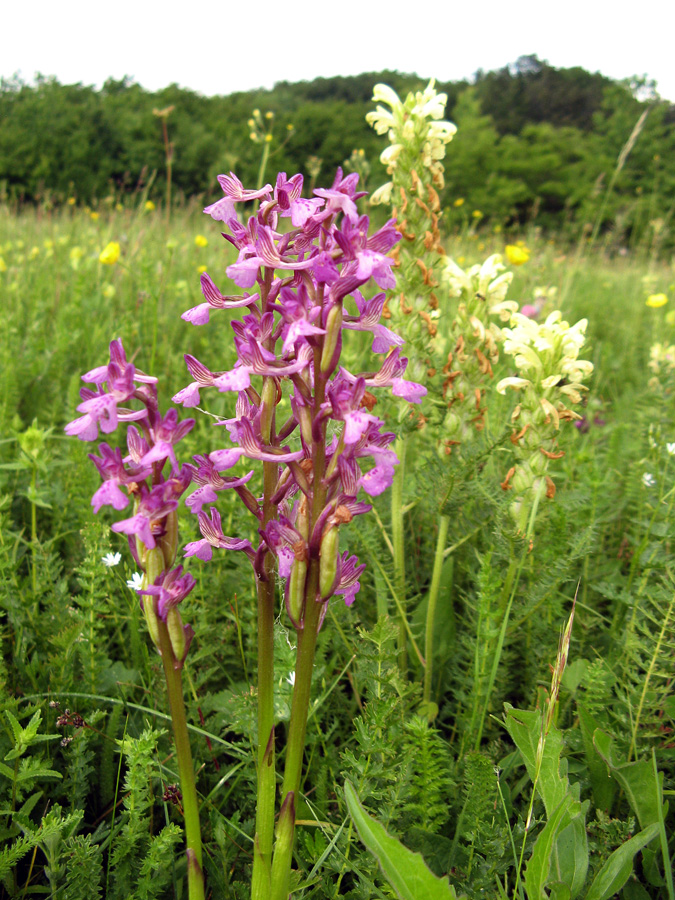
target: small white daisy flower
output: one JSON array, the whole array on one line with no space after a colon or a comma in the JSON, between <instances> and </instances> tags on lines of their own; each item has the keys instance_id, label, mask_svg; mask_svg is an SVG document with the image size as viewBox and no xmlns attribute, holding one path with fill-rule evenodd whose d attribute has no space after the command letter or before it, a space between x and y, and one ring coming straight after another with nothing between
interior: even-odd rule
<instances>
[{"instance_id":1,"label":"small white daisy flower","mask_svg":"<svg viewBox=\"0 0 675 900\"><path fill-rule=\"evenodd\" d=\"M143 582L143 576L135 571L130 579L128 579L126 583L129 588L133 590L137 591L141 590Z\"/></svg>"},{"instance_id":2,"label":"small white daisy flower","mask_svg":"<svg viewBox=\"0 0 675 900\"><path fill-rule=\"evenodd\" d=\"M121 553L118 552L114 553L110 552L105 555L101 560L104 566L109 568L117 566L121 560Z\"/></svg>"},{"instance_id":3,"label":"small white daisy flower","mask_svg":"<svg viewBox=\"0 0 675 900\"><path fill-rule=\"evenodd\" d=\"M642 481L645 486L649 488L655 486L656 482L655 478L652 474L648 473L644 473L642 477Z\"/></svg>"}]
</instances>

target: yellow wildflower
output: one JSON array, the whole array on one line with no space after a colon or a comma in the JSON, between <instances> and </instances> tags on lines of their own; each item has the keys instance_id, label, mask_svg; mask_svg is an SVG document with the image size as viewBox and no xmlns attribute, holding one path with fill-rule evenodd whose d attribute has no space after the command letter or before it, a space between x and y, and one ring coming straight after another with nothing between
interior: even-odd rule
<instances>
[{"instance_id":1,"label":"yellow wildflower","mask_svg":"<svg viewBox=\"0 0 675 900\"><path fill-rule=\"evenodd\" d=\"M650 294L646 301L646 305L651 308L658 308L664 306L668 302L668 298L665 293L658 293L654 294Z\"/></svg>"},{"instance_id":2,"label":"yellow wildflower","mask_svg":"<svg viewBox=\"0 0 675 900\"><path fill-rule=\"evenodd\" d=\"M1 256L0 259L0 273L8 271L7 270L7 266L3 258Z\"/></svg>"},{"instance_id":3,"label":"yellow wildflower","mask_svg":"<svg viewBox=\"0 0 675 900\"><path fill-rule=\"evenodd\" d=\"M454 201L453 206L457 208L461 207L464 203L465 201L463 197L459 197Z\"/></svg>"},{"instance_id":4,"label":"yellow wildflower","mask_svg":"<svg viewBox=\"0 0 675 900\"><path fill-rule=\"evenodd\" d=\"M522 246L510 244L505 247L506 256L510 265L517 266L524 264L530 259L530 251L526 246L522 245Z\"/></svg>"},{"instance_id":5,"label":"yellow wildflower","mask_svg":"<svg viewBox=\"0 0 675 900\"><path fill-rule=\"evenodd\" d=\"M117 242L109 242L99 255L99 262L106 265L114 265L118 260L120 256L120 244Z\"/></svg>"},{"instance_id":6,"label":"yellow wildflower","mask_svg":"<svg viewBox=\"0 0 675 900\"><path fill-rule=\"evenodd\" d=\"M150 212L154 211L156 207L155 206L154 202L148 199L145 203L144 207L146 211Z\"/></svg>"},{"instance_id":7,"label":"yellow wildflower","mask_svg":"<svg viewBox=\"0 0 675 900\"><path fill-rule=\"evenodd\" d=\"M34 259L40 254L40 250L38 246L33 246L29 254L29 259L33 260Z\"/></svg>"},{"instance_id":8,"label":"yellow wildflower","mask_svg":"<svg viewBox=\"0 0 675 900\"><path fill-rule=\"evenodd\" d=\"M90 211L89 215L92 221L97 221L99 218L99 213L96 211Z\"/></svg>"},{"instance_id":9,"label":"yellow wildflower","mask_svg":"<svg viewBox=\"0 0 675 900\"><path fill-rule=\"evenodd\" d=\"M201 265L197 267L197 271L200 275L201 274L207 271L207 266L205 265Z\"/></svg>"},{"instance_id":10,"label":"yellow wildflower","mask_svg":"<svg viewBox=\"0 0 675 900\"><path fill-rule=\"evenodd\" d=\"M75 197L72 196L67 198L67 204L70 206L74 206L76 202L76 201Z\"/></svg>"},{"instance_id":11,"label":"yellow wildflower","mask_svg":"<svg viewBox=\"0 0 675 900\"><path fill-rule=\"evenodd\" d=\"M208 241L206 237L200 234L195 236L194 242L196 246L202 248L208 246Z\"/></svg>"}]
</instances>

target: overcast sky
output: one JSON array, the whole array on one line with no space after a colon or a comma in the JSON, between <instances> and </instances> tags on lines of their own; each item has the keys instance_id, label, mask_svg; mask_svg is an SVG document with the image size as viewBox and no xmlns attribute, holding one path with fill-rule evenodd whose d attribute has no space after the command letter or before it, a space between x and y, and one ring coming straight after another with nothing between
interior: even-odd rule
<instances>
[{"instance_id":1,"label":"overcast sky","mask_svg":"<svg viewBox=\"0 0 675 900\"><path fill-rule=\"evenodd\" d=\"M557 67L579 66L618 79L644 74L657 81L660 96L675 102L675 0L652 0L639 6L599 0L500 0L412 0L368 0L271 2L264 0L201 0L179 3L115 0L99 3L88 0L32 0L31 4L4 3L0 29L0 75L7 77L19 72L29 82L37 72L56 76L61 83L102 84L107 78L128 75L153 92L173 82L210 96L272 85L279 80L293 81L389 69L452 81L470 77L479 69L497 69L529 53Z\"/></svg>"}]
</instances>

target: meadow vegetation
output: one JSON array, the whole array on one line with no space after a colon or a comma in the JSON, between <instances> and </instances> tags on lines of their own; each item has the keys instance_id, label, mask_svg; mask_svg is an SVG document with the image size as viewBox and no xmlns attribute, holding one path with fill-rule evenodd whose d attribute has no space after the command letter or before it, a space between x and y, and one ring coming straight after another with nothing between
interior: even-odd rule
<instances>
[{"instance_id":1,"label":"meadow vegetation","mask_svg":"<svg viewBox=\"0 0 675 900\"><path fill-rule=\"evenodd\" d=\"M342 542L366 567L352 605L334 596L317 639L290 884L294 896L307 898L468 897L675 899L672 872L675 775L675 574L671 550L675 525L675 289L667 170L647 188L633 183L632 153L658 156L658 135L642 133L617 173L616 157L630 136L642 106L626 92L606 120L618 148L596 159L606 189L577 198L567 182L548 193L507 168L492 184L475 169L495 127L516 160L523 140L531 140L541 177L558 169L547 154L591 137L580 124L522 124L510 140L505 122L478 109L488 76L456 95L458 131L443 160L430 148L429 180L411 174L403 148L375 164L391 124L365 132L372 152L350 157L355 170L371 156L370 188L393 180L379 207L357 203L381 227L395 205L405 238L395 248L397 288L389 292L387 327L407 333L408 377L429 387L419 407L379 395L375 411L397 435L398 470L391 490L368 498L374 512L354 518ZM161 171L134 191L103 181L20 183L33 202L19 203L17 180L0 206L0 354L0 607L2 611L0 687L0 879L4 896L46 894L59 899L186 897L189 867L183 848L183 807L163 670L139 604L137 570L108 506L93 516L90 499L101 483L82 443L63 433L80 403L81 375L106 362L108 343L119 338L136 367L157 377L164 405L187 384L184 353L232 371L237 359L227 314L218 312L208 327L193 327L180 315L200 301L199 280L206 270L224 292L237 253L189 193L209 190L207 203L220 198L206 177L236 167L246 187L255 187L260 160L243 141L230 160L213 155L210 134L199 145L188 128L174 174L178 195L166 215L166 181L155 133L126 171ZM211 562L184 561L197 584L180 609L196 633L182 672L199 806L207 897L249 898L255 850L258 742L256 586L244 553L217 552ZM290 728L297 636L276 578L273 707L278 761L283 761ZM522 345L528 321L543 360L545 332L574 335L585 369L565 350L566 371L543 387L508 343ZM235 415L231 392L204 395L181 447L184 460L223 446L213 422ZM257 529L230 490L217 498L224 533L257 544ZM346 331L340 364L353 373L369 367L371 333ZM148 100L136 85L109 85L102 96L119 101L118 136L136 127L124 102ZM552 387L559 428L542 421L528 391ZM324 147L322 175L366 143L346 128L335 160ZM184 92L168 89L154 105L177 103L169 129L189 114ZM201 538L196 519L181 502L179 520L182 545ZM12 92L16 104L67 90L48 83ZM293 111L294 134L318 127L304 102ZM563 223L546 198L540 218L532 204L559 191ZM194 150L198 184L187 181L186 148ZM293 147L292 137L267 166L267 179ZM405 212L418 178L425 202ZM228 120L252 118L247 96ZM489 321L484 309L491 293L500 308ZM620 96L595 80L597 96ZM461 147L462 122L475 143Z\"/></svg>"}]
</instances>

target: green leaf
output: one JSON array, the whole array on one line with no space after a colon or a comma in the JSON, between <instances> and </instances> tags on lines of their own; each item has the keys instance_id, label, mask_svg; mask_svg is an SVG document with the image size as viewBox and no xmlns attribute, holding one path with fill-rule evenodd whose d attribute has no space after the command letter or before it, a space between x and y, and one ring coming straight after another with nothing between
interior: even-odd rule
<instances>
[{"instance_id":1,"label":"green leaf","mask_svg":"<svg viewBox=\"0 0 675 900\"><path fill-rule=\"evenodd\" d=\"M598 873L591 886L585 900L608 900L616 894L624 885L632 873L634 855L658 835L659 829L658 823L654 823L624 843L612 853Z\"/></svg>"},{"instance_id":2,"label":"green leaf","mask_svg":"<svg viewBox=\"0 0 675 900\"><path fill-rule=\"evenodd\" d=\"M420 854L411 851L386 832L385 828L365 811L351 783L347 780L345 784L345 797L349 811L361 839L367 848L377 859L386 878L401 900L456 900L456 891L449 883L447 877L439 878L432 873Z\"/></svg>"},{"instance_id":3,"label":"green leaf","mask_svg":"<svg viewBox=\"0 0 675 900\"><path fill-rule=\"evenodd\" d=\"M578 896L582 889L586 880L589 859L587 835L585 821L589 801L585 801L581 806L581 812L565 827L559 833L554 850L553 859L553 869L557 876L558 880L569 888L569 895L572 900Z\"/></svg>"},{"instance_id":4,"label":"green leaf","mask_svg":"<svg viewBox=\"0 0 675 900\"><path fill-rule=\"evenodd\" d=\"M663 780L663 773L659 773L659 790L654 792L654 777L651 761L643 760L630 763L617 763L613 758L613 749L611 737L598 729L593 733L593 743L602 758L626 794L631 806L636 814L643 830L659 820L659 814L658 805L661 801Z\"/></svg>"},{"instance_id":5,"label":"green leaf","mask_svg":"<svg viewBox=\"0 0 675 900\"><path fill-rule=\"evenodd\" d=\"M562 732L553 726L547 737L536 787L544 803L548 817L557 809L567 793L569 785L566 775L562 778L560 773L561 767L560 756L563 744ZM542 733L542 717L540 711L518 710L505 703L506 709L505 727L523 757L530 778L534 783L536 776L536 756L538 744Z\"/></svg>"},{"instance_id":6,"label":"green leaf","mask_svg":"<svg viewBox=\"0 0 675 900\"><path fill-rule=\"evenodd\" d=\"M568 815L571 807L575 802L572 796L568 794L559 805L547 822L537 839L525 872L525 886L530 900L540 900L545 897L544 887L549 879L549 875L553 853L559 833L568 823Z\"/></svg>"},{"instance_id":7,"label":"green leaf","mask_svg":"<svg viewBox=\"0 0 675 900\"><path fill-rule=\"evenodd\" d=\"M584 749L584 753L589 772L595 807L608 812L611 808L616 789L616 783L609 774L607 768L593 742L593 735L599 726L597 722L581 703L577 703L577 708Z\"/></svg>"}]
</instances>

